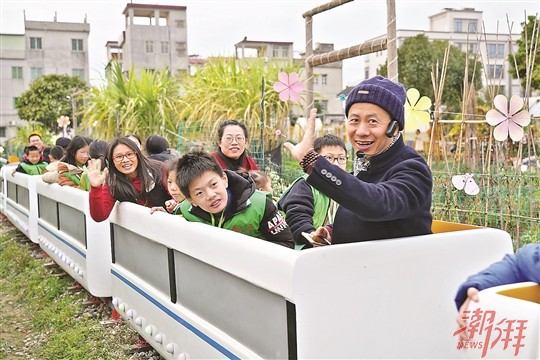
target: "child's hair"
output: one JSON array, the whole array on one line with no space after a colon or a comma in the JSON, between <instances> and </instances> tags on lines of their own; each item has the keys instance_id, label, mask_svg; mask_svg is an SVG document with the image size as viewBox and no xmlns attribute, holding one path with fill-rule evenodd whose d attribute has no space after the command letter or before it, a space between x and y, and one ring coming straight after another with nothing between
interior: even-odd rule
<instances>
[{"instance_id":1,"label":"child's hair","mask_svg":"<svg viewBox=\"0 0 540 360\"><path fill-rule=\"evenodd\" d=\"M95 140L90 143L89 148L89 155L91 159L100 159L101 161L101 170L105 169L106 163L105 158L107 154L107 152L108 142L107 142L103 140Z\"/></svg>"},{"instance_id":2,"label":"child's hair","mask_svg":"<svg viewBox=\"0 0 540 360\"><path fill-rule=\"evenodd\" d=\"M345 150L347 149L343 140L337 136L332 134L327 134L323 136L316 139L315 140L313 146L315 152L320 153L323 147L330 146L337 146L341 147Z\"/></svg>"},{"instance_id":3,"label":"child's hair","mask_svg":"<svg viewBox=\"0 0 540 360\"><path fill-rule=\"evenodd\" d=\"M128 134L124 136L128 138L133 141L134 140L130 138L132 138L136 139L138 142L139 147L143 145L142 139L137 135L135 134Z\"/></svg>"},{"instance_id":4,"label":"child's hair","mask_svg":"<svg viewBox=\"0 0 540 360\"><path fill-rule=\"evenodd\" d=\"M32 151L41 151L35 146L31 145L26 147L25 146L24 153L26 155L30 155L28 154Z\"/></svg>"},{"instance_id":5,"label":"child's hair","mask_svg":"<svg viewBox=\"0 0 540 360\"><path fill-rule=\"evenodd\" d=\"M64 149L60 146L56 146L50 149L49 155L55 159L56 160L60 160L63 158L64 154Z\"/></svg>"},{"instance_id":6,"label":"child's hair","mask_svg":"<svg viewBox=\"0 0 540 360\"><path fill-rule=\"evenodd\" d=\"M224 173L222 168L212 156L206 153L200 152L193 152L185 155L178 159L176 170L177 174L176 182L182 193L188 198L190 198L189 185L197 178L201 176L208 171L214 172L222 177Z\"/></svg>"},{"instance_id":7,"label":"child's hair","mask_svg":"<svg viewBox=\"0 0 540 360\"><path fill-rule=\"evenodd\" d=\"M251 176L254 181L256 185L256 188L260 190L260 189L265 188L267 184L271 183L271 180L268 174L260 170L253 170L249 171L249 173L250 177Z\"/></svg>"},{"instance_id":8,"label":"child's hair","mask_svg":"<svg viewBox=\"0 0 540 360\"><path fill-rule=\"evenodd\" d=\"M159 154L167 150L169 146L169 144L167 140L163 137L158 135L150 135L146 140L145 144L145 148L147 155L150 155Z\"/></svg>"},{"instance_id":9,"label":"child's hair","mask_svg":"<svg viewBox=\"0 0 540 360\"><path fill-rule=\"evenodd\" d=\"M169 171L173 171L177 172L177 168L179 159L178 157L174 157L165 162L165 169L168 175L171 172Z\"/></svg>"},{"instance_id":10,"label":"child's hair","mask_svg":"<svg viewBox=\"0 0 540 360\"><path fill-rule=\"evenodd\" d=\"M84 139L89 146L94 140L92 137L84 136L83 137Z\"/></svg>"},{"instance_id":11,"label":"child's hair","mask_svg":"<svg viewBox=\"0 0 540 360\"><path fill-rule=\"evenodd\" d=\"M71 139L66 137L61 137L56 140L55 145L58 146L62 147L63 149L67 149L71 141Z\"/></svg>"}]
</instances>

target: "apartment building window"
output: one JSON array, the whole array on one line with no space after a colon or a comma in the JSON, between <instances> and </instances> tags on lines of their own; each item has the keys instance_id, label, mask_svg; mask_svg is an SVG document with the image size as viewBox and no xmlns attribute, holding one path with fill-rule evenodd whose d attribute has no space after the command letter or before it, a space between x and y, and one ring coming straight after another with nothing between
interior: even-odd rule
<instances>
[{"instance_id":1,"label":"apartment building window","mask_svg":"<svg viewBox=\"0 0 540 360\"><path fill-rule=\"evenodd\" d=\"M23 79L23 68L18 66L13 66L12 69L12 79Z\"/></svg>"},{"instance_id":2,"label":"apartment building window","mask_svg":"<svg viewBox=\"0 0 540 360\"><path fill-rule=\"evenodd\" d=\"M153 41L145 41L145 49L146 53L153 53L154 51L154 46Z\"/></svg>"},{"instance_id":3,"label":"apartment building window","mask_svg":"<svg viewBox=\"0 0 540 360\"><path fill-rule=\"evenodd\" d=\"M327 85L327 74L322 74L321 77L321 85Z\"/></svg>"},{"instance_id":4,"label":"apartment building window","mask_svg":"<svg viewBox=\"0 0 540 360\"><path fill-rule=\"evenodd\" d=\"M72 69L72 75L81 79L82 80L84 80L85 73L84 69Z\"/></svg>"},{"instance_id":5,"label":"apartment building window","mask_svg":"<svg viewBox=\"0 0 540 360\"><path fill-rule=\"evenodd\" d=\"M460 19L454 19L454 32L463 32L463 21Z\"/></svg>"},{"instance_id":6,"label":"apartment building window","mask_svg":"<svg viewBox=\"0 0 540 360\"><path fill-rule=\"evenodd\" d=\"M43 71L42 68L38 67L31 67L31 79L32 81L42 76L43 75Z\"/></svg>"},{"instance_id":7,"label":"apartment building window","mask_svg":"<svg viewBox=\"0 0 540 360\"><path fill-rule=\"evenodd\" d=\"M30 37L30 49L39 50L43 49L42 48L42 38L38 37Z\"/></svg>"},{"instance_id":8,"label":"apartment building window","mask_svg":"<svg viewBox=\"0 0 540 360\"><path fill-rule=\"evenodd\" d=\"M469 52L472 54L476 54L478 52L478 48L477 43L473 43L469 44Z\"/></svg>"},{"instance_id":9,"label":"apartment building window","mask_svg":"<svg viewBox=\"0 0 540 360\"><path fill-rule=\"evenodd\" d=\"M477 20L470 20L468 24L468 32L472 33L476 33L477 31Z\"/></svg>"},{"instance_id":10,"label":"apartment building window","mask_svg":"<svg viewBox=\"0 0 540 360\"><path fill-rule=\"evenodd\" d=\"M177 20L175 21L176 23L176 27L179 28L184 28L185 26L185 20Z\"/></svg>"},{"instance_id":11,"label":"apartment building window","mask_svg":"<svg viewBox=\"0 0 540 360\"><path fill-rule=\"evenodd\" d=\"M316 74L313 78L313 83L314 85L318 85L319 83L319 78Z\"/></svg>"},{"instance_id":12,"label":"apartment building window","mask_svg":"<svg viewBox=\"0 0 540 360\"><path fill-rule=\"evenodd\" d=\"M14 97L13 100L13 107L11 108L15 109L17 108L17 104L19 99L19 97Z\"/></svg>"},{"instance_id":13,"label":"apartment building window","mask_svg":"<svg viewBox=\"0 0 540 360\"><path fill-rule=\"evenodd\" d=\"M289 56L289 50L287 46L282 46L281 49L281 57L284 58L288 58Z\"/></svg>"},{"instance_id":14,"label":"apartment building window","mask_svg":"<svg viewBox=\"0 0 540 360\"><path fill-rule=\"evenodd\" d=\"M504 58L504 54L505 46L504 44L496 43L489 43L488 42L487 47L488 58L500 58L500 59Z\"/></svg>"},{"instance_id":15,"label":"apartment building window","mask_svg":"<svg viewBox=\"0 0 540 360\"><path fill-rule=\"evenodd\" d=\"M177 56L186 56L187 52L187 49L186 42L176 42L176 50Z\"/></svg>"},{"instance_id":16,"label":"apartment building window","mask_svg":"<svg viewBox=\"0 0 540 360\"><path fill-rule=\"evenodd\" d=\"M503 77L503 65L488 65L488 78L495 79L499 79Z\"/></svg>"},{"instance_id":17,"label":"apartment building window","mask_svg":"<svg viewBox=\"0 0 540 360\"><path fill-rule=\"evenodd\" d=\"M84 51L83 46L83 40L81 39L72 39L72 51Z\"/></svg>"},{"instance_id":18,"label":"apartment building window","mask_svg":"<svg viewBox=\"0 0 540 360\"><path fill-rule=\"evenodd\" d=\"M6 135L6 127L0 127L0 137L4 137L5 139Z\"/></svg>"},{"instance_id":19,"label":"apartment building window","mask_svg":"<svg viewBox=\"0 0 540 360\"><path fill-rule=\"evenodd\" d=\"M161 42L161 53L165 54L168 53L169 53L169 42Z\"/></svg>"}]
</instances>

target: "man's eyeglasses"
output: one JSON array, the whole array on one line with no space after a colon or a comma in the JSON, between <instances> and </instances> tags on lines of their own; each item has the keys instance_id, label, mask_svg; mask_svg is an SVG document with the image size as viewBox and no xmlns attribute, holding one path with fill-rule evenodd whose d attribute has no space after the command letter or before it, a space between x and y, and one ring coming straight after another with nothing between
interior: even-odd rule
<instances>
[{"instance_id":1,"label":"man's eyeglasses","mask_svg":"<svg viewBox=\"0 0 540 360\"><path fill-rule=\"evenodd\" d=\"M129 160L131 160L135 158L136 157L136 153L132 152L129 152L125 154L118 154L114 156L113 157L113 161L117 163L119 163L123 161L124 157L125 157Z\"/></svg>"},{"instance_id":2,"label":"man's eyeglasses","mask_svg":"<svg viewBox=\"0 0 540 360\"><path fill-rule=\"evenodd\" d=\"M238 136L234 136L236 137L230 136L226 136L222 138L222 141L225 143L232 143L234 139L237 143L242 143L246 140L244 136L240 136L240 135Z\"/></svg>"},{"instance_id":3,"label":"man's eyeglasses","mask_svg":"<svg viewBox=\"0 0 540 360\"><path fill-rule=\"evenodd\" d=\"M324 155L326 156L322 156L326 159L331 163L333 163L337 160L338 163L341 164L346 164L347 160L347 156L341 156L335 157L328 155Z\"/></svg>"}]
</instances>

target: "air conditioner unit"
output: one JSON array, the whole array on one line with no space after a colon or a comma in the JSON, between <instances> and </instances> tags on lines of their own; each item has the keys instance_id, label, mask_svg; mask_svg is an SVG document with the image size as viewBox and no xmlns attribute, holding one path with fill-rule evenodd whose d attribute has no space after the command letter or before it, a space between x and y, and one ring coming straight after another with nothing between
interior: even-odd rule
<instances>
[{"instance_id":1,"label":"air conditioner unit","mask_svg":"<svg viewBox=\"0 0 540 360\"><path fill-rule=\"evenodd\" d=\"M15 120L12 120L8 121L8 126L16 126L16 122Z\"/></svg>"}]
</instances>

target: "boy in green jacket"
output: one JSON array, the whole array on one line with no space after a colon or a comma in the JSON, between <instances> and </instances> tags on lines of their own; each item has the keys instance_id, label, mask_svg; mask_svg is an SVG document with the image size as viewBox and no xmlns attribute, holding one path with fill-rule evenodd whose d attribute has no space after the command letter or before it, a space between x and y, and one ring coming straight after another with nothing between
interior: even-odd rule
<instances>
[{"instance_id":1,"label":"boy in green jacket","mask_svg":"<svg viewBox=\"0 0 540 360\"><path fill-rule=\"evenodd\" d=\"M285 191L278 202L278 208L286 213L286 221L290 225L296 245L296 249L311 248L312 244L308 240L302 236L302 233L311 233L321 226L332 224L338 205L327 196L307 183L307 174L295 180L291 186ZM314 151L327 159L333 166L337 166L344 170L346 169L347 161L347 153L345 145L342 139L332 134L327 134L314 140Z\"/></svg>"},{"instance_id":2,"label":"boy in green jacket","mask_svg":"<svg viewBox=\"0 0 540 360\"><path fill-rule=\"evenodd\" d=\"M178 160L176 181L182 193L186 196L186 200L181 203L180 208L182 214L186 220L200 222L249 235L291 248L294 244L292 234L287 224L269 196L261 191L256 190L254 182L247 173L240 174L229 170L223 170L213 157L204 153L188 153Z\"/></svg>"},{"instance_id":3,"label":"boy in green jacket","mask_svg":"<svg viewBox=\"0 0 540 360\"><path fill-rule=\"evenodd\" d=\"M31 145L26 147L24 151L25 155L25 160L19 164L15 170L15 172L19 172L24 173L30 175L42 175L48 163L44 161L42 155L40 151L36 146Z\"/></svg>"}]
</instances>

